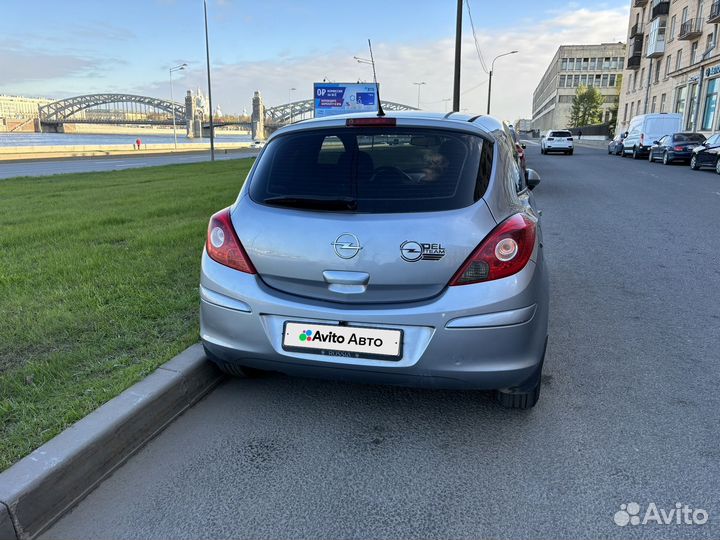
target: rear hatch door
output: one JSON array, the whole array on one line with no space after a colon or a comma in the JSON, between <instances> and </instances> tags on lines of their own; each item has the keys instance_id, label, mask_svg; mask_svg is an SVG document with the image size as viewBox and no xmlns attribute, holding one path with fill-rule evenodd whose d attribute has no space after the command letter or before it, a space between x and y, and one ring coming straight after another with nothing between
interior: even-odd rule
<instances>
[{"instance_id":1,"label":"rear hatch door","mask_svg":"<svg viewBox=\"0 0 720 540\"><path fill-rule=\"evenodd\" d=\"M481 198L492 173L492 143L476 135L450 131L398 127L391 128L336 128L295 133L277 137L268 144L249 181L251 185L231 214L238 235L264 283L282 292L315 299L351 303L412 302L438 295L472 251L497 224Z\"/></svg>"}]
</instances>

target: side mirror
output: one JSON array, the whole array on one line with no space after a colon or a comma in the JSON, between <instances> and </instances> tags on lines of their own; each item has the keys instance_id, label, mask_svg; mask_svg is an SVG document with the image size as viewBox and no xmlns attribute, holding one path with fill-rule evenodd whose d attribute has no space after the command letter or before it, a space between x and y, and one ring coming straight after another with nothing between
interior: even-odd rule
<instances>
[{"instance_id":1,"label":"side mirror","mask_svg":"<svg viewBox=\"0 0 720 540\"><path fill-rule=\"evenodd\" d=\"M543 135L539 138L543 139L546 137Z\"/></svg>"},{"instance_id":2,"label":"side mirror","mask_svg":"<svg viewBox=\"0 0 720 540\"><path fill-rule=\"evenodd\" d=\"M520 145L522 149L526 149L526 144L523 143Z\"/></svg>"},{"instance_id":3,"label":"side mirror","mask_svg":"<svg viewBox=\"0 0 720 540\"><path fill-rule=\"evenodd\" d=\"M531 190L538 186L541 180L539 174L533 169L527 169L527 184L529 189Z\"/></svg>"},{"instance_id":4,"label":"side mirror","mask_svg":"<svg viewBox=\"0 0 720 540\"><path fill-rule=\"evenodd\" d=\"M653 142L654 145L658 145L661 143L657 140L656 140L654 141Z\"/></svg>"}]
</instances>

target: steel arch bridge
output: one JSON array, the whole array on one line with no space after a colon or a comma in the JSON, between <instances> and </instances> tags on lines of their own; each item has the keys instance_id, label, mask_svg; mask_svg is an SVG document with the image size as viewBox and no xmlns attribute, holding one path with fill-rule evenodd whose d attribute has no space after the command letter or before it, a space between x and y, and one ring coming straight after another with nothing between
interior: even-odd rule
<instances>
[{"instance_id":1,"label":"steel arch bridge","mask_svg":"<svg viewBox=\"0 0 720 540\"><path fill-rule=\"evenodd\" d=\"M128 123L161 124L172 123L172 116L174 112L176 122L184 122L186 109L184 104L174 103L170 101L151 97L128 94L103 93L73 97L57 101L41 107L39 111L40 121L47 123L79 122L98 123ZM84 110L93 109L112 104L118 105L123 104L123 108L116 109L118 113L130 113L137 112L138 108L147 112L148 109L155 109L167 113L167 118L154 119L150 118L141 119L135 118L111 118L109 114L107 118L97 118L91 119L70 117Z\"/></svg>"},{"instance_id":2,"label":"steel arch bridge","mask_svg":"<svg viewBox=\"0 0 720 540\"><path fill-rule=\"evenodd\" d=\"M277 123L285 123L295 119L302 119L314 112L314 99L289 103L272 107L265 110L265 115L266 119L271 120ZM381 101L383 109L387 111L410 111L419 109L407 105L385 101Z\"/></svg>"}]
</instances>

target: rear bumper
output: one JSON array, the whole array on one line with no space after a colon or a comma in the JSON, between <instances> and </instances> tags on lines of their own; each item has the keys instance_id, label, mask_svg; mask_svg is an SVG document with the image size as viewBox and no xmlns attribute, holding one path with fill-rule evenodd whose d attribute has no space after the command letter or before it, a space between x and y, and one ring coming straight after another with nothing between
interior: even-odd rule
<instances>
[{"instance_id":1,"label":"rear bumper","mask_svg":"<svg viewBox=\"0 0 720 540\"><path fill-rule=\"evenodd\" d=\"M692 156L692 149L687 151L668 151L668 159L673 160L679 160L681 159L686 160L690 160Z\"/></svg>"},{"instance_id":2,"label":"rear bumper","mask_svg":"<svg viewBox=\"0 0 720 540\"><path fill-rule=\"evenodd\" d=\"M270 289L256 276L244 274L218 264L203 254L201 293L201 338L208 351L219 361L302 376L440 388L512 389L518 387L537 374L544 357L548 319L548 283L544 262L531 263L517 275L490 283L449 288L437 298L419 303L382 306L341 305L302 299ZM398 361L351 358L285 351L282 347L282 327L286 320L333 324L340 323L402 329L404 334L403 355Z\"/></svg>"},{"instance_id":3,"label":"rear bumper","mask_svg":"<svg viewBox=\"0 0 720 540\"><path fill-rule=\"evenodd\" d=\"M544 148L546 152L562 152L569 151L574 149L573 145L556 145L546 144Z\"/></svg>"}]
</instances>

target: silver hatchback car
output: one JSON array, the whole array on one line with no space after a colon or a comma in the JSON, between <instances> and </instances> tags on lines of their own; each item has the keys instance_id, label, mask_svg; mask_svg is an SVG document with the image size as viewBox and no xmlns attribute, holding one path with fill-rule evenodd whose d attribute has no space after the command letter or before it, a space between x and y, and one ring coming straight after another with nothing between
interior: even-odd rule
<instances>
[{"instance_id":1,"label":"silver hatchback car","mask_svg":"<svg viewBox=\"0 0 720 540\"><path fill-rule=\"evenodd\" d=\"M201 338L208 357L227 373L248 375L265 369L294 375L439 388L493 389L503 406L529 409L538 401L548 328L548 282L539 218L531 190L540 180L534 171L522 174L504 125L491 117L460 114L394 113L390 116L356 114L311 120L283 128L270 138L251 170L234 204L211 217L201 270Z\"/></svg>"}]
</instances>

